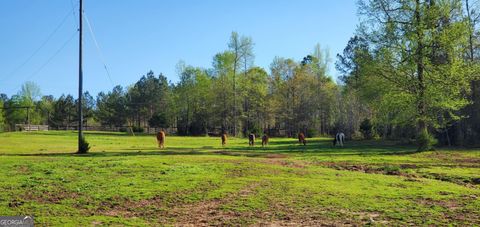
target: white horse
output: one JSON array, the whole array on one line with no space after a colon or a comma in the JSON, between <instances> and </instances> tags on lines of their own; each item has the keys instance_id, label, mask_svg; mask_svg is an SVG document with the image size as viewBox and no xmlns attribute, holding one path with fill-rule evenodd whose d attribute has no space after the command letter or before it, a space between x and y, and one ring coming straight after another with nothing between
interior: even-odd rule
<instances>
[{"instance_id":1,"label":"white horse","mask_svg":"<svg viewBox=\"0 0 480 227\"><path fill-rule=\"evenodd\" d=\"M343 147L343 142L344 144L345 137L344 133L340 132L338 133L337 133L335 137L336 143L337 144Z\"/></svg>"}]
</instances>

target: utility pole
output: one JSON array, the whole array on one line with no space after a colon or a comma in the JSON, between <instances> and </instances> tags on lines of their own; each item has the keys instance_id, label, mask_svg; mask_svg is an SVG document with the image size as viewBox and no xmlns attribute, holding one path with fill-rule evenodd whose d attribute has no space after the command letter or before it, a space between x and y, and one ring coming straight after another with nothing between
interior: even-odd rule
<instances>
[{"instance_id":1,"label":"utility pole","mask_svg":"<svg viewBox=\"0 0 480 227\"><path fill-rule=\"evenodd\" d=\"M82 0L79 0L79 80L78 101L78 151L80 152L81 145L81 141L83 137L83 131L82 133L83 125L83 113L82 109L83 87L83 81L82 60L82 23L83 7Z\"/></svg>"}]
</instances>

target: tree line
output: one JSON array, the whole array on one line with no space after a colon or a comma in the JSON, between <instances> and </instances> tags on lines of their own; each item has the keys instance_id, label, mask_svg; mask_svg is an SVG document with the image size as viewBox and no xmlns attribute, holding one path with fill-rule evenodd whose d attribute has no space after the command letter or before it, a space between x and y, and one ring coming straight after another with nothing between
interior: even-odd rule
<instances>
[{"instance_id":1,"label":"tree line","mask_svg":"<svg viewBox=\"0 0 480 227\"><path fill-rule=\"evenodd\" d=\"M299 62L292 59L276 57L271 64L269 71L254 65L253 42L251 38L233 32L228 43L228 49L213 56L212 67L206 69L189 65L183 62L177 63L178 83L170 83L163 74L156 75L151 71L144 75L135 83L127 87L117 86L107 92L101 92L94 98L87 92L83 95L85 125L95 125L125 127L131 127L138 131L145 127L169 128L174 127L179 135L204 135L208 133L219 133L224 131L232 135L245 135L250 133L278 135L294 135L301 130L311 136L331 133L342 124L349 125L347 118L339 118L350 106L336 101L343 98L341 89L328 74L329 57L327 51L317 46ZM5 108L2 113L2 124L4 129L12 130L15 124L24 123L28 120L32 124L47 124L54 128L76 125L77 117L76 108L77 102L72 95L63 95L56 99L51 96L40 96L39 88L33 83L29 82L24 85L19 93L9 98L5 95L1 96L1 104ZM27 109L16 108L22 106L32 106L27 120Z\"/></svg>"},{"instance_id":2,"label":"tree line","mask_svg":"<svg viewBox=\"0 0 480 227\"><path fill-rule=\"evenodd\" d=\"M345 89L357 94L358 98L368 105L374 125L381 136L394 138L406 137L417 142L420 150L427 150L437 142L443 145L479 145L480 139L479 60L479 13L478 2L473 3L468 0L362 0L357 3L361 20L355 36L351 38L343 53L339 55L336 66L343 74L341 79L345 85Z\"/></svg>"},{"instance_id":3,"label":"tree line","mask_svg":"<svg viewBox=\"0 0 480 227\"><path fill-rule=\"evenodd\" d=\"M349 138L376 138L400 140L406 143L416 143L420 150L427 150L437 142L441 145L479 145L480 128L479 36L478 24L479 16L478 6L466 0L362 0L358 2L360 22L357 30L335 62L336 69L343 75L335 82L329 74L330 57L328 51L317 45L299 61L289 58L275 57L267 70L255 65L254 43L252 38L232 32L226 50L214 55L211 68L194 67L183 62L177 64L178 83L172 83L162 74L157 75L151 71L144 75L135 83L126 87L117 86L107 92L101 92L94 98L87 92L84 96L85 122L91 125L130 127L138 131L145 127L175 128L179 135L205 135L209 133L217 134L223 131L235 136L244 136L250 133L262 134L266 133L272 136L294 136L301 131L308 136L331 135L342 130ZM76 125L76 101L70 94L55 98L51 96L40 97L35 84L26 83L18 94L11 97L0 95L0 104L4 107L0 116L0 127L11 130L14 124L25 122L27 110L10 107L32 105L29 122L47 124L53 127Z\"/></svg>"}]
</instances>

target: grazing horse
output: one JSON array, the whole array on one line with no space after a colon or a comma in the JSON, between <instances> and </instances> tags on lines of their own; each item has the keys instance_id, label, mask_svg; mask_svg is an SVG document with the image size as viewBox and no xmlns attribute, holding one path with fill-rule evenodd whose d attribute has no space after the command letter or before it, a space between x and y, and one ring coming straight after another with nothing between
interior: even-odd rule
<instances>
[{"instance_id":1,"label":"grazing horse","mask_svg":"<svg viewBox=\"0 0 480 227\"><path fill-rule=\"evenodd\" d=\"M298 135L298 139L300 144L306 145L307 141L306 141L304 133L300 132Z\"/></svg>"},{"instance_id":2,"label":"grazing horse","mask_svg":"<svg viewBox=\"0 0 480 227\"><path fill-rule=\"evenodd\" d=\"M251 133L250 133L248 137L249 139L249 146L254 146L255 140L255 134Z\"/></svg>"},{"instance_id":3,"label":"grazing horse","mask_svg":"<svg viewBox=\"0 0 480 227\"><path fill-rule=\"evenodd\" d=\"M228 134L224 133L221 135L222 147L226 145L227 141L227 135Z\"/></svg>"},{"instance_id":4,"label":"grazing horse","mask_svg":"<svg viewBox=\"0 0 480 227\"><path fill-rule=\"evenodd\" d=\"M343 147L343 142L344 144L345 137L344 133L340 132L336 134L334 142L334 145L338 144L339 145Z\"/></svg>"},{"instance_id":5,"label":"grazing horse","mask_svg":"<svg viewBox=\"0 0 480 227\"><path fill-rule=\"evenodd\" d=\"M161 148L165 148L164 143L165 145L165 133L162 129L160 132L158 132L156 136L159 147L159 148L163 149Z\"/></svg>"},{"instance_id":6,"label":"grazing horse","mask_svg":"<svg viewBox=\"0 0 480 227\"><path fill-rule=\"evenodd\" d=\"M269 138L265 133L262 137L262 147L266 146L267 144L268 146Z\"/></svg>"}]
</instances>

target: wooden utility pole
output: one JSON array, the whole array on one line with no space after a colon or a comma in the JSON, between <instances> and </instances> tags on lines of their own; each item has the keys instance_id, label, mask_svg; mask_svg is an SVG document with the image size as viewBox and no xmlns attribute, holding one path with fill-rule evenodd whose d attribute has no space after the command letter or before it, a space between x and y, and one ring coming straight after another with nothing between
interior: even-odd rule
<instances>
[{"instance_id":1,"label":"wooden utility pole","mask_svg":"<svg viewBox=\"0 0 480 227\"><path fill-rule=\"evenodd\" d=\"M78 101L78 150L80 153L81 145L81 141L83 137L83 131L82 133L83 125L83 113L82 109L83 87L83 81L82 60L82 23L83 7L82 0L79 0L79 53L79 80Z\"/></svg>"}]
</instances>

